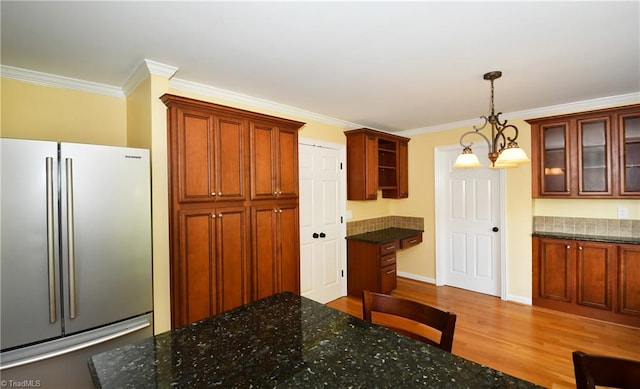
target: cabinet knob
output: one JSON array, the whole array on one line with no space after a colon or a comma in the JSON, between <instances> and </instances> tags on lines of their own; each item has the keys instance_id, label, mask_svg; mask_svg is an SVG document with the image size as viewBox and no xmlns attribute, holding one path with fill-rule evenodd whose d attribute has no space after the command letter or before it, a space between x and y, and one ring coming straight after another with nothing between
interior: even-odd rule
<instances>
[{"instance_id":1,"label":"cabinet knob","mask_svg":"<svg viewBox=\"0 0 640 389\"><path fill-rule=\"evenodd\" d=\"M315 239L319 238L319 234L318 233L314 233L313 232L312 237Z\"/></svg>"},{"instance_id":2,"label":"cabinet knob","mask_svg":"<svg viewBox=\"0 0 640 389\"><path fill-rule=\"evenodd\" d=\"M222 218L223 214L221 213L220 212L217 216L218 218Z\"/></svg>"},{"instance_id":3,"label":"cabinet knob","mask_svg":"<svg viewBox=\"0 0 640 389\"><path fill-rule=\"evenodd\" d=\"M218 196L221 196L222 194L222 192L218 192Z\"/></svg>"},{"instance_id":4,"label":"cabinet knob","mask_svg":"<svg viewBox=\"0 0 640 389\"><path fill-rule=\"evenodd\" d=\"M211 192L211 196L216 196L216 192Z\"/></svg>"},{"instance_id":5,"label":"cabinet knob","mask_svg":"<svg viewBox=\"0 0 640 389\"><path fill-rule=\"evenodd\" d=\"M322 232L319 234L320 238L325 238L326 236L327 235L323 232Z\"/></svg>"},{"instance_id":6,"label":"cabinet knob","mask_svg":"<svg viewBox=\"0 0 640 389\"><path fill-rule=\"evenodd\" d=\"M215 220L216 216L215 214L211 214L211 218L214 218Z\"/></svg>"},{"instance_id":7,"label":"cabinet knob","mask_svg":"<svg viewBox=\"0 0 640 389\"><path fill-rule=\"evenodd\" d=\"M578 247L579 250L583 250L583 247L581 246Z\"/></svg>"},{"instance_id":8,"label":"cabinet knob","mask_svg":"<svg viewBox=\"0 0 640 389\"><path fill-rule=\"evenodd\" d=\"M498 232L499 230L499 228L495 226L492 228L493 233L494 232Z\"/></svg>"},{"instance_id":9,"label":"cabinet knob","mask_svg":"<svg viewBox=\"0 0 640 389\"><path fill-rule=\"evenodd\" d=\"M569 245L567 245L566 248L569 249L572 247Z\"/></svg>"}]
</instances>

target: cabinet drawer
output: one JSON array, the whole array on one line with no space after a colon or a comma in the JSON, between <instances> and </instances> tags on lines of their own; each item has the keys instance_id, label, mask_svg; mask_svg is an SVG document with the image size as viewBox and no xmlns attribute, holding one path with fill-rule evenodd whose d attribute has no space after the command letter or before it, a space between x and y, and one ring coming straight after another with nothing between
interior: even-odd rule
<instances>
[{"instance_id":1,"label":"cabinet drawer","mask_svg":"<svg viewBox=\"0 0 640 389\"><path fill-rule=\"evenodd\" d=\"M403 249L416 245L422 242L422 234L418 234L401 240L400 243L400 248Z\"/></svg>"},{"instance_id":2,"label":"cabinet drawer","mask_svg":"<svg viewBox=\"0 0 640 389\"><path fill-rule=\"evenodd\" d=\"M395 289L397 285L396 270L396 265L394 264L383 268L380 271L380 288L382 293L388 293Z\"/></svg>"},{"instance_id":3,"label":"cabinet drawer","mask_svg":"<svg viewBox=\"0 0 640 389\"><path fill-rule=\"evenodd\" d=\"M380 255L383 256L395 253L396 251L399 247L399 242L398 240L386 243L380 245Z\"/></svg>"},{"instance_id":4,"label":"cabinet drawer","mask_svg":"<svg viewBox=\"0 0 640 389\"><path fill-rule=\"evenodd\" d=\"M391 254L391 255L384 256L380 258L380 268L385 268L383 267L389 266L396 263L396 256L395 254Z\"/></svg>"}]
</instances>

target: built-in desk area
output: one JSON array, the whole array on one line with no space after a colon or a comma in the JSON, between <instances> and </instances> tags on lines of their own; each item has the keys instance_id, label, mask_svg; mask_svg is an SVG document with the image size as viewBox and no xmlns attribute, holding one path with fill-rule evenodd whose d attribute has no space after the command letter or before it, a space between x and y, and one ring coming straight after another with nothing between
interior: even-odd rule
<instances>
[{"instance_id":1,"label":"built-in desk area","mask_svg":"<svg viewBox=\"0 0 640 389\"><path fill-rule=\"evenodd\" d=\"M396 333L295 294L282 293L218 315L90 358L89 366L96 388L167 388L248 387L312 388L317 387L340 388L350 387L437 388L471 387L476 388L535 388L535 385Z\"/></svg>"},{"instance_id":2,"label":"built-in desk area","mask_svg":"<svg viewBox=\"0 0 640 389\"><path fill-rule=\"evenodd\" d=\"M416 245L422 242L422 230L391 227L355 235L347 236L347 293L355 297L361 298L364 290L381 293L388 293L396 288L397 282L396 252Z\"/></svg>"}]
</instances>

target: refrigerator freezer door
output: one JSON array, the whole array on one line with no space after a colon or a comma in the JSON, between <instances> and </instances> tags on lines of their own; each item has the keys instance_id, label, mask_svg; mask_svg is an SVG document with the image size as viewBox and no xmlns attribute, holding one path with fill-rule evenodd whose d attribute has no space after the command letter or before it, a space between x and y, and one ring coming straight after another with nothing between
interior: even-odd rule
<instances>
[{"instance_id":1,"label":"refrigerator freezer door","mask_svg":"<svg viewBox=\"0 0 640 389\"><path fill-rule=\"evenodd\" d=\"M64 334L70 334L118 321L152 311L151 236L150 203L150 167L148 150L105 146L62 143L60 147L61 195L61 239L63 263L63 292L65 307L65 319Z\"/></svg>"},{"instance_id":2,"label":"refrigerator freezer door","mask_svg":"<svg viewBox=\"0 0 640 389\"><path fill-rule=\"evenodd\" d=\"M1 281L0 285L1 305L0 341L3 350L25 344L62 336L62 322L59 296L60 282L58 261L57 168L57 143L51 142L1 138L0 143L1 197L0 222L0 265Z\"/></svg>"}]
</instances>

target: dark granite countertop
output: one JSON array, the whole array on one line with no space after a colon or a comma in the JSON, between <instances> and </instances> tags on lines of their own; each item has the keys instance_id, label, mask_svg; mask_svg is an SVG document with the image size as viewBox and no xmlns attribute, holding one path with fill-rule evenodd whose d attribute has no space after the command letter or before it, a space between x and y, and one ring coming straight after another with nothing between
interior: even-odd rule
<instances>
[{"instance_id":1,"label":"dark granite countertop","mask_svg":"<svg viewBox=\"0 0 640 389\"><path fill-rule=\"evenodd\" d=\"M401 240L424 232L419 230L392 227L390 228L383 229L355 235L347 236L346 239L351 240L355 240L379 244L383 244L397 240Z\"/></svg>"},{"instance_id":2,"label":"dark granite countertop","mask_svg":"<svg viewBox=\"0 0 640 389\"><path fill-rule=\"evenodd\" d=\"M569 233L551 232L535 232L531 235L535 237L549 238L553 238L575 240L590 241L610 243L635 244L640 244L640 238L626 237L615 237L609 236L591 235L573 234Z\"/></svg>"},{"instance_id":3,"label":"dark granite countertop","mask_svg":"<svg viewBox=\"0 0 640 389\"><path fill-rule=\"evenodd\" d=\"M216 387L343 388L347 387L370 388L386 387L409 388L419 387L440 388L533 388L537 386L372 324L305 298L289 293L282 293L178 329L90 357L89 366L95 385L100 388L193 388Z\"/></svg>"}]
</instances>

